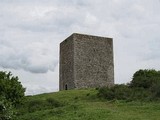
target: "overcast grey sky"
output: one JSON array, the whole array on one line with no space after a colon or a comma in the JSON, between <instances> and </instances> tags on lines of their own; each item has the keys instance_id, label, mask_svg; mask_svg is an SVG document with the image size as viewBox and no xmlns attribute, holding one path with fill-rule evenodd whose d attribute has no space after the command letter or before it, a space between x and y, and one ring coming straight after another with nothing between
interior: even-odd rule
<instances>
[{"instance_id":1,"label":"overcast grey sky","mask_svg":"<svg viewBox=\"0 0 160 120\"><path fill-rule=\"evenodd\" d=\"M88 34L107 37L112 37L114 41L114 50L115 72L115 83L126 83L130 81L134 72L141 68L146 69L160 69L160 0L0 0L0 70L11 71L15 75L19 76L21 82L26 89L27 87L26 94L36 94L46 92L58 91L59 84L58 86L59 76L59 67L58 63L59 59L59 43L63 41L68 36L75 32Z\"/></svg>"}]
</instances>

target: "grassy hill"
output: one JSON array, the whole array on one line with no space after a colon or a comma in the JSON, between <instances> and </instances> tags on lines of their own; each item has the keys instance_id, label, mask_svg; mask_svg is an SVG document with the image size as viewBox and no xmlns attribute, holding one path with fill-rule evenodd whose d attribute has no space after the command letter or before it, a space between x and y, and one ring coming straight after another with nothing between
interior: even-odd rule
<instances>
[{"instance_id":1,"label":"grassy hill","mask_svg":"<svg viewBox=\"0 0 160 120\"><path fill-rule=\"evenodd\" d=\"M104 100L97 97L97 93L98 91L94 89L88 89L84 90L74 90L62 91L53 93L37 95L33 96L27 96L25 100L24 101L24 105L19 106L16 111L18 115L18 120L160 120L160 102L129 102L113 100L111 101Z\"/></svg>"}]
</instances>

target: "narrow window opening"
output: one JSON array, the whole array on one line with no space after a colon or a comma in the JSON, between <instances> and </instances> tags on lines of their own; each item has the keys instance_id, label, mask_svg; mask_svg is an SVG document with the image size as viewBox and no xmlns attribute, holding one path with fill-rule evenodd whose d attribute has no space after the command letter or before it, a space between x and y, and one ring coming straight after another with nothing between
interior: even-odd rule
<instances>
[{"instance_id":1,"label":"narrow window opening","mask_svg":"<svg viewBox=\"0 0 160 120\"><path fill-rule=\"evenodd\" d=\"M65 86L65 90L69 90L68 89L67 83Z\"/></svg>"}]
</instances>

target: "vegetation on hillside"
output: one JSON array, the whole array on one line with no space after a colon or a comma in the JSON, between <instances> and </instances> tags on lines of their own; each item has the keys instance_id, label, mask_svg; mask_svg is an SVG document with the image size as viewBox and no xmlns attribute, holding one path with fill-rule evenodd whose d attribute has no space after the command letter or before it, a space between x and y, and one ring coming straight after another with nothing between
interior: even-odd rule
<instances>
[{"instance_id":1,"label":"vegetation on hillside","mask_svg":"<svg viewBox=\"0 0 160 120\"><path fill-rule=\"evenodd\" d=\"M0 71L0 120L10 120L15 119L15 115L13 109L23 101L24 95L25 90L22 85L19 81L19 80L17 76L16 77L12 76L11 72L6 72Z\"/></svg>"},{"instance_id":2,"label":"vegetation on hillside","mask_svg":"<svg viewBox=\"0 0 160 120\"><path fill-rule=\"evenodd\" d=\"M9 85L3 83L3 88L1 85L0 88L5 89L2 95L0 103L0 109L1 111L0 116L0 120L84 120L127 120L158 120L160 117L160 72L153 70L139 70L133 75L133 79L129 84L125 85L116 85L110 88L99 88L76 90L70 90L53 93L44 94L31 96L26 96L24 100L24 89L19 82L17 86L21 86L21 91L20 97L22 95L21 99L15 102L15 96L11 97L11 99L8 99L5 91L8 90L12 91L5 86ZM11 77L11 76L6 79L11 78L8 80L13 80L17 77ZM5 80L3 76L1 82ZM2 75L8 75L6 73ZM15 84L9 84L11 85L17 85Z\"/></svg>"},{"instance_id":3,"label":"vegetation on hillside","mask_svg":"<svg viewBox=\"0 0 160 120\"><path fill-rule=\"evenodd\" d=\"M110 88L104 87L99 89L99 91L98 96L110 100L116 99L119 100L136 101L134 100L147 101L153 101L160 100L160 71L152 70L139 70L133 75L133 79L132 80L129 84L125 85L124 84L120 85L116 85Z\"/></svg>"},{"instance_id":4,"label":"vegetation on hillside","mask_svg":"<svg viewBox=\"0 0 160 120\"><path fill-rule=\"evenodd\" d=\"M98 90L94 89L87 89L83 90L72 90L62 91L54 93L44 94L34 96L30 96L26 97L25 103L15 111L19 114L17 116L18 120L158 120L160 117L160 102L151 102L133 101L127 102L123 100L109 100L101 99L97 97ZM50 102L48 104L48 98Z\"/></svg>"},{"instance_id":5,"label":"vegetation on hillside","mask_svg":"<svg viewBox=\"0 0 160 120\"><path fill-rule=\"evenodd\" d=\"M154 120L158 120L160 117L159 111L160 113L159 90L159 71L151 70L139 70L133 75L133 79L130 84L124 85L116 85L110 88L101 88L81 90L74 90L62 91L55 93L45 94L33 96L28 96L25 102L17 111L18 115L18 119L29 120L44 120L42 119L49 120L83 120L81 119L88 120L127 120L134 119L147 120L145 119Z\"/></svg>"}]
</instances>

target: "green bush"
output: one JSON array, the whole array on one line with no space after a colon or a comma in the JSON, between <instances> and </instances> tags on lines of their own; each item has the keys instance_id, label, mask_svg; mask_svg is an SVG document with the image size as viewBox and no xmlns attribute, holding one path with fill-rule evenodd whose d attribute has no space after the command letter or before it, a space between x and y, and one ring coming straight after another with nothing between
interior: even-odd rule
<instances>
[{"instance_id":1,"label":"green bush","mask_svg":"<svg viewBox=\"0 0 160 120\"><path fill-rule=\"evenodd\" d=\"M114 99L114 93L107 87L101 87L103 88L99 88L98 92L97 96L98 94L98 97L102 98L109 99L109 100Z\"/></svg>"},{"instance_id":2,"label":"green bush","mask_svg":"<svg viewBox=\"0 0 160 120\"><path fill-rule=\"evenodd\" d=\"M106 87L100 88L98 94L99 97L102 97L109 100L117 99L118 100L126 100L130 98L130 94L131 90L128 86L121 84L123 85L115 85L115 86L110 88Z\"/></svg>"},{"instance_id":3,"label":"green bush","mask_svg":"<svg viewBox=\"0 0 160 120\"><path fill-rule=\"evenodd\" d=\"M153 84L152 85L150 90L151 90L153 100L154 99L160 99L160 80L159 80Z\"/></svg>"},{"instance_id":4,"label":"green bush","mask_svg":"<svg viewBox=\"0 0 160 120\"><path fill-rule=\"evenodd\" d=\"M150 99L151 94L150 91L140 87L141 88L129 88L131 89L130 96L130 101L133 101L135 100L138 101L136 100L145 101L151 100Z\"/></svg>"},{"instance_id":5,"label":"green bush","mask_svg":"<svg viewBox=\"0 0 160 120\"><path fill-rule=\"evenodd\" d=\"M114 87L108 88L100 88L98 92L98 97L104 98L108 100L124 100L128 101L139 100L148 100L150 96L150 92L146 90L143 88L130 88L129 86L125 85L115 85Z\"/></svg>"},{"instance_id":6,"label":"green bush","mask_svg":"<svg viewBox=\"0 0 160 120\"><path fill-rule=\"evenodd\" d=\"M124 100L122 99L127 100L130 96L131 89L129 89L129 87L125 85L121 84L123 85L116 85L112 88L110 89L114 89L111 91L114 91L115 95L115 99L121 99Z\"/></svg>"},{"instance_id":7,"label":"green bush","mask_svg":"<svg viewBox=\"0 0 160 120\"><path fill-rule=\"evenodd\" d=\"M157 80L158 79L160 78L160 72L155 70L140 70L136 72L135 72L133 76L133 78L130 84L131 87L141 87L147 89L151 88L151 87Z\"/></svg>"},{"instance_id":8,"label":"green bush","mask_svg":"<svg viewBox=\"0 0 160 120\"><path fill-rule=\"evenodd\" d=\"M18 80L19 80L17 76L16 77L12 76L11 72L6 72L0 71L0 120L14 120L15 118L14 107L15 107L21 103L22 103L24 96L24 94L25 90L21 84Z\"/></svg>"},{"instance_id":9,"label":"green bush","mask_svg":"<svg viewBox=\"0 0 160 120\"><path fill-rule=\"evenodd\" d=\"M0 97L0 120L15 120L15 113L14 113L12 104L5 99L6 98Z\"/></svg>"},{"instance_id":10,"label":"green bush","mask_svg":"<svg viewBox=\"0 0 160 120\"><path fill-rule=\"evenodd\" d=\"M25 88L23 88L22 84L17 80L19 80L17 76L16 77L12 76L11 72L7 72L9 73L1 71L0 72L0 95L6 98L6 100L10 101L12 104L16 106L18 104L22 102L24 96Z\"/></svg>"},{"instance_id":11,"label":"green bush","mask_svg":"<svg viewBox=\"0 0 160 120\"><path fill-rule=\"evenodd\" d=\"M118 100L131 100L129 101L138 100L146 101L151 100L159 100L160 98L160 71L152 70L140 70L134 73L136 74L133 75L133 79L130 84L124 85L116 85L110 88L100 88L98 91L98 97L102 97L109 100L117 99Z\"/></svg>"}]
</instances>

